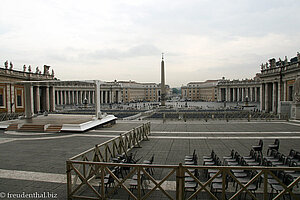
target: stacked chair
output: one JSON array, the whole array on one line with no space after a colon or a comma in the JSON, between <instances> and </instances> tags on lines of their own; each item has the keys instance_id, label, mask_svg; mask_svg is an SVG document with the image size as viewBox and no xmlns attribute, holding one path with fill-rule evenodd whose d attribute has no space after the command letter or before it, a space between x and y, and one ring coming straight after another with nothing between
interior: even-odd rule
<instances>
[{"instance_id":1,"label":"stacked chair","mask_svg":"<svg viewBox=\"0 0 300 200\"><path fill-rule=\"evenodd\" d=\"M195 192L198 186L198 182L196 182L194 178L187 172L185 172L185 183L184 188L185 192L191 191ZM194 150L192 155L189 155L185 156L185 160L184 165L191 165L191 166L199 164L198 163L198 158L196 152L196 150ZM197 178L199 178L199 174L197 169L189 169L190 172ZM197 196L196 197L197 199Z\"/></svg>"},{"instance_id":2,"label":"stacked chair","mask_svg":"<svg viewBox=\"0 0 300 200\"><path fill-rule=\"evenodd\" d=\"M104 181L105 189L105 193L107 193L108 187L111 187L115 185L114 180L115 180L111 174L109 173L108 172L106 176L105 174ZM119 177L120 171L120 167L117 166L115 167L111 170L112 174L114 174L118 179ZM101 188L101 182L100 180L98 191L99 192Z\"/></svg>"},{"instance_id":3,"label":"stacked chair","mask_svg":"<svg viewBox=\"0 0 300 200\"><path fill-rule=\"evenodd\" d=\"M256 152L260 153L262 157L263 153L262 155L263 145L263 140L259 140L259 144L257 145L252 146L252 149Z\"/></svg>"},{"instance_id":4,"label":"stacked chair","mask_svg":"<svg viewBox=\"0 0 300 200\"><path fill-rule=\"evenodd\" d=\"M203 165L208 166L220 166L222 165L222 161L221 160L216 154L214 151L215 150L212 150L210 155L206 156L203 156ZM211 188L212 193L213 193L217 194L220 190L221 191L223 186L222 181L222 175L221 172L218 176L213 179L210 186ZM205 175L207 178L208 179L216 175L219 171L218 169L207 169L209 170L205 170ZM226 176L225 181L226 181L225 184L226 190L228 186L228 176ZM230 158L233 156L234 152L229 156L227 157Z\"/></svg>"},{"instance_id":5,"label":"stacked chair","mask_svg":"<svg viewBox=\"0 0 300 200\"><path fill-rule=\"evenodd\" d=\"M279 139L275 139L274 144L268 145L267 155L269 155L269 152L273 150L277 150L278 152L279 148L279 143L280 145Z\"/></svg>"},{"instance_id":6,"label":"stacked chair","mask_svg":"<svg viewBox=\"0 0 300 200\"><path fill-rule=\"evenodd\" d=\"M132 177L132 178L129 184L129 189L133 192L134 189L137 189L138 185L138 174L134 174ZM145 195L144 186L143 188L144 182L146 178L142 170L140 173L140 177L142 189L142 190ZM143 164L148 165L149 165L153 164L154 158L154 153L151 158L149 159L151 160L145 160L144 159ZM153 168L148 168L144 169L150 174L153 175L154 173L154 172Z\"/></svg>"}]
</instances>

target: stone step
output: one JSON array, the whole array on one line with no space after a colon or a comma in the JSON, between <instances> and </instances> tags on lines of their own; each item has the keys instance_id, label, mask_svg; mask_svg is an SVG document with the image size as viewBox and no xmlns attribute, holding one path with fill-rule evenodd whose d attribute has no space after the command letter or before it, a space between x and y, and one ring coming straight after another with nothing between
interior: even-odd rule
<instances>
[{"instance_id":1,"label":"stone step","mask_svg":"<svg viewBox=\"0 0 300 200\"><path fill-rule=\"evenodd\" d=\"M6 129L6 131L14 131L18 130L18 124L10 124Z\"/></svg>"},{"instance_id":2,"label":"stone step","mask_svg":"<svg viewBox=\"0 0 300 200\"><path fill-rule=\"evenodd\" d=\"M46 128L45 132L54 132L58 133L61 132L62 126L63 125L49 125L47 129Z\"/></svg>"},{"instance_id":3,"label":"stone step","mask_svg":"<svg viewBox=\"0 0 300 200\"><path fill-rule=\"evenodd\" d=\"M38 132L44 132L44 125L39 125L29 124L25 124L21 127L20 127L19 131L23 131Z\"/></svg>"}]
</instances>

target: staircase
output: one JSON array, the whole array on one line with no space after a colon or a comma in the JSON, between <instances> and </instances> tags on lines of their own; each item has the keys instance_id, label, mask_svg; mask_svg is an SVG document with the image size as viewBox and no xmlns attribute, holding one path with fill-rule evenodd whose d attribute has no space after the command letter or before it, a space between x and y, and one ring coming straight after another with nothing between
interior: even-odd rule
<instances>
[{"instance_id":1,"label":"staircase","mask_svg":"<svg viewBox=\"0 0 300 200\"><path fill-rule=\"evenodd\" d=\"M57 133L61 132L62 126L63 125L49 125L45 131L46 132L52 132Z\"/></svg>"},{"instance_id":2,"label":"staircase","mask_svg":"<svg viewBox=\"0 0 300 200\"><path fill-rule=\"evenodd\" d=\"M44 132L44 125L39 125L29 124L25 124L17 131L22 131L27 132L25 131L30 132Z\"/></svg>"},{"instance_id":3,"label":"staircase","mask_svg":"<svg viewBox=\"0 0 300 200\"><path fill-rule=\"evenodd\" d=\"M18 129L18 124L10 124L6 129L6 131L17 131Z\"/></svg>"}]
</instances>

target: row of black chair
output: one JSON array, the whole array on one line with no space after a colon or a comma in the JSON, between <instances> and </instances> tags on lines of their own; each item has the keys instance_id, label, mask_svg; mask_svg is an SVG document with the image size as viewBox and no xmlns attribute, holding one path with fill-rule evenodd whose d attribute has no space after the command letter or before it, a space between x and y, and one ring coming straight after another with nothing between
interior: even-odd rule
<instances>
[{"instance_id":1,"label":"row of black chair","mask_svg":"<svg viewBox=\"0 0 300 200\"><path fill-rule=\"evenodd\" d=\"M232 150L229 156L223 156L223 164L221 163L219 158L212 149L211 155L203 157L203 165L216 165L239 166L273 166L290 167L294 167L299 166L300 157L300 153L292 149L288 156L283 155L282 153L278 152L279 146L279 140L275 140L274 144L269 145L269 149L268 156L263 157L262 150L259 150L254 147L250 150L249 155L245 156L241 156L236 150ZM237 180L242 184L248 183L251 179L257 175L259 171L253 170L247 170L235 169L231 171ZM278 170L273 172L280 181L288 185L295 179L300 176L300 172L292 171L291 170L282 172ZM279 182L270 175L268 177L268 182L272 188L272 192L280 193L283 189ZM250 191L256 196L255 192L260 186L263 179L263 175L254 180L247 188ZM222 189L222 178L220 173L212 182L212 189L217 188ZM209 178L215 175L219 170L208 170L207 177ZM236 183L236 191L239 185L232 179L233 183L233 187ZM264 142L260 141L258 146L262 148ZM225 181L230 181L227 176ZM225 183L226 189L228 184L229 183ZM218 185L217 182L221 182ZM247 194L245 191L245 197Z\"/></svg>"},{"instance_id":2,"label":"row of black chair","mask_svg":"<svg viewBox=\"0 0 300 200\"><path fill-rule=\"evenodd\" d=\"M294 167L298 166L297 162L299 162L299 157L300 153L298 153L292 149L289 154L289 156L286 156L276 150L279 148L273 148L268 156L262 157L261 153L256 151L253 147L250 151L248 156L241 156L236 152L232 149L230 156L223 157L224 161L224 164L231 166L257 166L261 165L266 166ZM292 181L300 176L300 172L293 171L289 170L283 171L277 170L271 171L280 181L286 185L289 185ZM231 170L236 178L240 183L245 184L249 182L259 171L254 170L250 171L251 170ZM268 177L268 182L272 189L270 197L271 198L273 192L280 193L284 189L280 183L270 175ZM257 179L246 188L250 191L256 196L255 192L261 184L264 177L263 175ZM238 183L236 186L236 191L238 188ZM235 184L235 181L232 183Z\"/></svg>"}]
</instances>

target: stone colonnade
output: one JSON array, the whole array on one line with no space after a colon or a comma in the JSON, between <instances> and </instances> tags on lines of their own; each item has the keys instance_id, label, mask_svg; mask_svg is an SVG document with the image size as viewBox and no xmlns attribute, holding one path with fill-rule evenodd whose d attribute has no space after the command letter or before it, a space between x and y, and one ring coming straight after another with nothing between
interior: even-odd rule
<instances>
[{"instance_id":1,"label":"stone colonnade","mask_svg":"<svg viewBox=\"0 0 300 200\"><path fill-rule=\"evenodd\" d=\"M33 85L30 83L26 83L25 85L24 83L25 97L25 115L28 119L29 118L31 117L32 113L37 113L44 112L55 111L55 106L54 97L55 89L53 86L37 85Z\"/></svg>"},{"instance_id":2,"label":"stone colonnade","mask_svg":"<svg viewBox=\"0 0 300 200\"><path fill-rule=\"evenodd\" d=\"M55 104L58 105L72 105L77 104L75 105L80 105L85 103L85 99L87 104L94 104L95 102L95 91L91 89L90 90L86 89L85 90L77 89L56 89L55 92Z\"/></svg>"},{"instance_id":3,"label":"stone colonnade","mask_svg":"<svg viewBox=\"0 0 300 200\"><path fill-rule=\"evenodd\" d=\"M261 98L260 108L262 111L276 113L280 113L281 108L280 108L282 100L283 101L292 101L293 99L292 93L293 89L293 87L289 88L287 88L287 84L286 81L273 81L267 82L267 81L262 83L261 87L262 87L261 93L262 99ZM291 91L286 90L288 89Z\"/></svg>"},{"instance_id":4,"label":"stone colonnade","mask_svg":"<svg viewBox=\"0 0 300 200\"><path fill-rule=\"evenodd\" d=\"M73 105L96 104L96 97L94 84L86 86L80 87L76 86L76 83L70 87L52 84L39 83L33 82L29 82L24 84L25 96L25 114L27 118L31 117L33 113L38 113L55 111L56 106L67 105ZM110 88L100 88L100 84L98 85L99 91L98 97L101 104L117 103L121 102L121 90L112 87Z\"/></svg>"},{"instance_id":5,"label":"stone colonnade","mask_svg":"<svg viewBox=\"0 0 300 200\"><path fill-rule=\"evenodd\" d=\"M55 91L55 104L58 105L80 105L84 104L84 100L86 99L87 100L87 104L95 104L95 92L92 88L90 89L70 89L56 88ZM121 91L113 89L111 90L101 89L100 92L100 103L102 104L109 103L107 104L114 103L118 103L121 101L121 97L120 92Z\"/></svg>"},{"instance_id":6,"label":"stone colonnade","mask_svg":"<svg viewBox=\"0 0 300 200\"><path fill-rule=\"evenodd\" d=\"M251 102L258 102L260 101L261 93L260 95L261 87L259 86L247 86L249 87L238 86L234 87L230 86L222 86L218 88L218 101L235 102L242 102L246 101L246 98L248 98L248 101Z\"/></svg>"}]
</instances>

